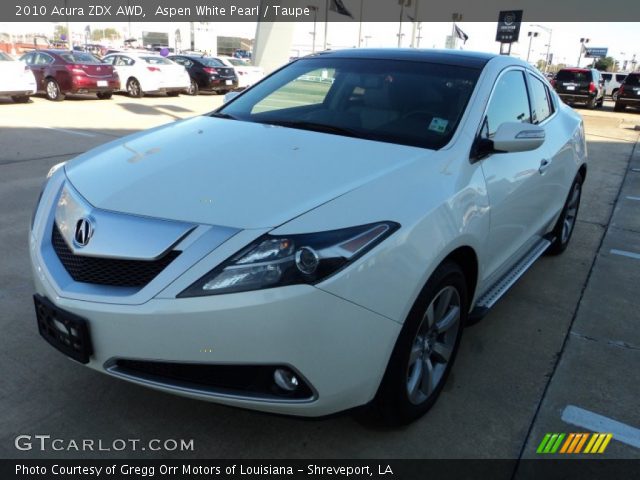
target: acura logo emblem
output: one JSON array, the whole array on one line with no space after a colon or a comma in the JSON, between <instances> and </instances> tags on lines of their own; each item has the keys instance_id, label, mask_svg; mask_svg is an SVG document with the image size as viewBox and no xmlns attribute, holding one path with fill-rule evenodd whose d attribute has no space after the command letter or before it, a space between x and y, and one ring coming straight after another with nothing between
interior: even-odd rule
<instances>
[{"instance_id":1,"label":"acura logo emblem","mask_svg":"<svg viewBox=\"0 0 640 480\"><path fill-rule=\"evenodd\" d=\"M93 234L93 226L91 222L88 218L81 218L76 224L74 239L77 245L82 247L87 245L89 241Z\"/></svg>"}]
</instances>

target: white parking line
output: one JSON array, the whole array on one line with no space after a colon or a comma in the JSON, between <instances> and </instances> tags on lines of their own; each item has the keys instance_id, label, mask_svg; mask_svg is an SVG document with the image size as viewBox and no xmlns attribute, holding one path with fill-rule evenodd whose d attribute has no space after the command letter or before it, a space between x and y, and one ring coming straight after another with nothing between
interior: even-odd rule
<instances>
[{"instance_id":1,"label":"white parking line","mask_svg":"<svg viewBox=\"0 0 640 480\"><path fill-rule=\"evenodd\" d=\"M626 196L626 199L630 200L639 201L640 201L640 197L634 196Z\"/></svg>"},{"instance_id":2,"label":"white parking line","mask_svg":"<svg viewBox=\"0 0 640 480\"><path fill-rule=\"evenodd\" d=\"M564 422L595 432L609 433L613 434L613 439L636 448L640 448L640 429L632 427L612 419L569 404L563 411L561 418Z\"/></svg>"},{"instance_id":3,"label":"white parking line","mask_svg":"<svg viewBox=\"0 0 640 480\"><path fill-rule=\"evenodd\" d=\"M640 260L640 254L634 252L622 251L624 250L611 249L610 252L612 254L623 256L635 259Z\"/></svg>"},{"instance_id":4,"label":"white parking line","mask_svg":"<svg viewBox=\"0 0 640 480\"><path fill-rule=\"evenodd\" d=\"M94 137L97 135L87 133L70 130L55 127L41 126L40 128L58 131L64 132L66 133L89 137Z\"/></svg>"}]
</instances>

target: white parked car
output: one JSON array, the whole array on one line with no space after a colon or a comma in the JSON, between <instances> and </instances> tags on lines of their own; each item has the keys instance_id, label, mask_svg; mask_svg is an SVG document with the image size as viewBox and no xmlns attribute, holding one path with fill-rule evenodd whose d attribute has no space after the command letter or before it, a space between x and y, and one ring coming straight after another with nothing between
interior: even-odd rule
<instances>
[{"instance_id":1,"label":"white parked car","mask_svg":"<svg viewBox=\"0 0 640 480\"><path fill-rule=\"evenodd\" d=\"M38 326L43 338L66 355L92 368L135 383L193 398L284 414L319 416L367 404L380 410L390 422L407 423L426 413L441 391L452 366L466 322L483 316L542 253L562 253L573 233L586 171L586 144L581 117L562 103L545 79L528 64L512 57L458 51L355 49L325 52L292 62L210 114L176 122L109 143L52 169L35 213L30 238ZM304 80L317 77L334 79L323 82Z\"/></svg>"},{"instance_id":2,"label":"white parked car","mask_svg":"<svg viewBox=\"0 0 640 480\"><path fill-rule=\"evenodd\" d=\"M14 102L21 103L25 103L29 101L29 96L35 94L37 89L35 78L31 70L24 63L14 59L4 52L0 51L0 96L8 96L12 98Z\"/></svg>"},{"instance_id":3,"label":"white parked car","mask_svg":"<svg viewBox=\"0 0 640 480\"><path fill-rule=\"evenodd\" d=\"M603 72L602 76L605 82L605 95L610 96L616 101L620 87L625 80L629 72L619 72L613 73L607 72Z\"/></svg>"},{"instance_id":4,"label":"white parked car","mask_svg":"<svg viewBox=\"0 0 640 480\"><path fill-rule=\"evenodd\" d=\"M170 96L176 96L190 87L190 78L184 67L160 55L143 52L125 52L108 54L103 58L103 62L113 65L121 80L121 89L126 91L129 96L138 98L147 93L165 93Z\"/></svg>"},{"instance_id":5,"label":"white parked car","mask_svg":"<svg viewBox=\"0 0 640 480\"><path fill-rule=\"evenodd\" d=\"M248 64L243 60L231 57L219 56L221 57L214 57L226 65L233 67L236 73L238 80L238 89L244 89L260 81L265 75L262 67L254 66Z\"/></svg>"}]
</instances>

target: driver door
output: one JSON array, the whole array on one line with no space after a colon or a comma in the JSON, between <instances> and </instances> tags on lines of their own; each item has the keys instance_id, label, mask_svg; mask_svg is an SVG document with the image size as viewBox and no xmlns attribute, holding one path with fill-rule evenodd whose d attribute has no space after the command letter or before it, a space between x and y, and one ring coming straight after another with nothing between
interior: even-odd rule
<instances>
[{"instance_id":1,"label":"driver door","mask_svg":"<svg viewBox=\"0 0 640 480\"><path fill-rule=\"evenodd\" d=\"M486 281L490 284L499 278L518 260L539 241L544 225L545 200L541 194L542 181L547 149L544 145L532 151L504 153L493 153L481 159L481 166L484 174L490 206L490 231L485 250L488 261L484 268L488 275ZM481 137L491 140L499 126L505 122L531 123L531 109L524 70L516 68L504 71L497 80L489 101L480 133Z\"/></svg>"}]
</instances>

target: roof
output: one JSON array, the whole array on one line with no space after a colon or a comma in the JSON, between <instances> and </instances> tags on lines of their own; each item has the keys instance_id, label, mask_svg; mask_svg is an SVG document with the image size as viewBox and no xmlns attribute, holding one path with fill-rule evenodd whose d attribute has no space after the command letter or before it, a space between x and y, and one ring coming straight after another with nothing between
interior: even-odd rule
<instances>
[{"instance_id":1,"label":"roof","mask_svg":"<svg viewBox=\"0 0 640 480\"><path fill-rule=\"evenodd\" d=\"M499 55L489 53L455 50L418 49L402 48L353 48L355 49L335 50L329 50L313 54L304 58L319 56L317 57L377 59L400 60L406 60L474 67L482 68L489 60Z\"/></svg>"}]
</instances>

